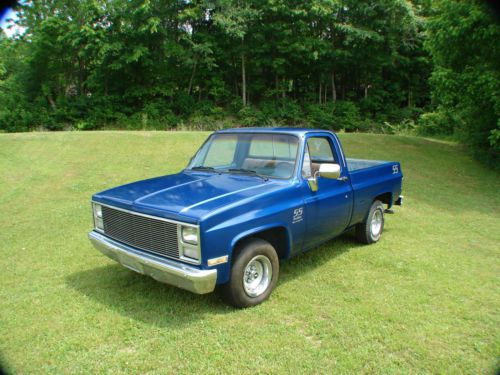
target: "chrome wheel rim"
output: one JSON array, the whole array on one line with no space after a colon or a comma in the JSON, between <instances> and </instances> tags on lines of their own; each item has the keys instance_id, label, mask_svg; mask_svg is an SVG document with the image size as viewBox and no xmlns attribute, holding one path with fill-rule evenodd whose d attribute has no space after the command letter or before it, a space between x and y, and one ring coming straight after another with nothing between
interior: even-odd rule
<instances>
[{"instance_id":1,"label":"chrome wheel rim","mask_svg":"<svg viewBox=\"0 0 500 375\"><path fill-rule=\"evenodd\" d=\"M381 211L380 210L376 210L373 215L372 217L371 224L371 231L372 235L376 237L377 236L379 235L382 227L383 216Z\"/></svg>"},{"instance_id":2,"label":"chrome wheel rim","mask_svg":"<svg viewBox=\"0 0 500 375\"><path fill-rule=\"evenodd\" d=\"M272 266L270 261L265 255L258 255L251 259L245 268L243 275L243 282L245 293L251 297L257 297L266 291L272 279Z\"/></svg>"}]
</instances>

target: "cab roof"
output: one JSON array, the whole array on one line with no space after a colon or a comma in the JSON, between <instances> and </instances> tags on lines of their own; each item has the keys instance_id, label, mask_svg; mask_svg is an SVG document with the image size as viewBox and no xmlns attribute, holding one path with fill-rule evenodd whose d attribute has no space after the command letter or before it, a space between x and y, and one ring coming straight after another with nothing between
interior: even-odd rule
<instances>
[{"instance_id":1,"label":"cab roof","mask_svg":"<svg viewBox=\"0 0 500 375\"><path fill-rule=\"evenodd\" d=\"M246 127L244 128L237 128L227 129L216 131L216 133L265 133L288 134L298 136L304 136L304 134L321 132L325 133L332 133L332 131L321 129L308 128L286 127Z\"/></svg>"}]
</instances>

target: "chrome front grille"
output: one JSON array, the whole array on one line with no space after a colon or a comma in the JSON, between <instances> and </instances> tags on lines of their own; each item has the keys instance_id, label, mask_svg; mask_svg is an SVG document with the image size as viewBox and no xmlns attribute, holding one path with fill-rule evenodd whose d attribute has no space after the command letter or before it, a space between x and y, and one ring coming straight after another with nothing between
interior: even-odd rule
<instances>
[{"instance_id":1,"label":"chrome front grille","mask_svg":"<svg viewBox=\"0 0 500 375\"><path fill-rule=\"evenodd\" d=\"M178 240L177 224L162 220L113 208L106 206L102 206L102 210L104 229L104 234L118 241L139 249L172 258L180 259Z\"/></svg>"}]
</instances>

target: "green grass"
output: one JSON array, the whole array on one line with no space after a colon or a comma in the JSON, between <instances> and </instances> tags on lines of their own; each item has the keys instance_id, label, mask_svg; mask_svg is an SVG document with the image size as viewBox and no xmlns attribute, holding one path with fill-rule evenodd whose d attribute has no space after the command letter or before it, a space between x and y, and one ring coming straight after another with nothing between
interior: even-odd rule
<instances>
[{"instance_id":1,"label":"green grass","mask_svg":"<svg viewBox=\"0 0 500 375\"><path fill-rule=\"evenodd\" d=\"M463 154L456 145L417 138L363 134L341 134L348 156L401 161L404 174L405 207L386 217L385 231L379 244L362 247L348 234L281 265L281 279L269 301L252 309L236 310L224 305L216 294L199 296L162 284L121 267L92 248L85 234L91 229L90 194L126 182L180 171L207 133L126 132L0 134L0 357L8 371L18 373L261 373L494 373L500 353L500 202L500 177Z\"/></svg>"}]
</instances>

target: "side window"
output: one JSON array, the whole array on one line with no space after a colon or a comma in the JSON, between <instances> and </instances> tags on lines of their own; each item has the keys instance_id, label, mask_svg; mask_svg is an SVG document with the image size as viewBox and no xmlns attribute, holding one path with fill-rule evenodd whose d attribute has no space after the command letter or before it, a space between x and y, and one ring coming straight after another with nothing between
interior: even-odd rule
<instances>
[{"instance_id":1,"label":"side window","mask_svg":"<svg viewBox=\"0 0 500 375\"><path fill-rule=\"evenodd\" d=\"M303 178L313 177L315 173L319 171L319 166L323 163L335 163L334 153L333 152L329 140L325 137L310 137L307 141L305 149L303 165L302 170L302 174Z\"/></svg>"},{"instance_id":2,"label":"side window","mask_svg":"<svg viewBox=\"0 0 500 375\"><path fill-rule=\"evenodd\" d=\"M335 162L332 150L329 142L327 138L323 137L312 137L307 140L307 145L312 163L333 163Z\"/></svg>"}]
</instances>

